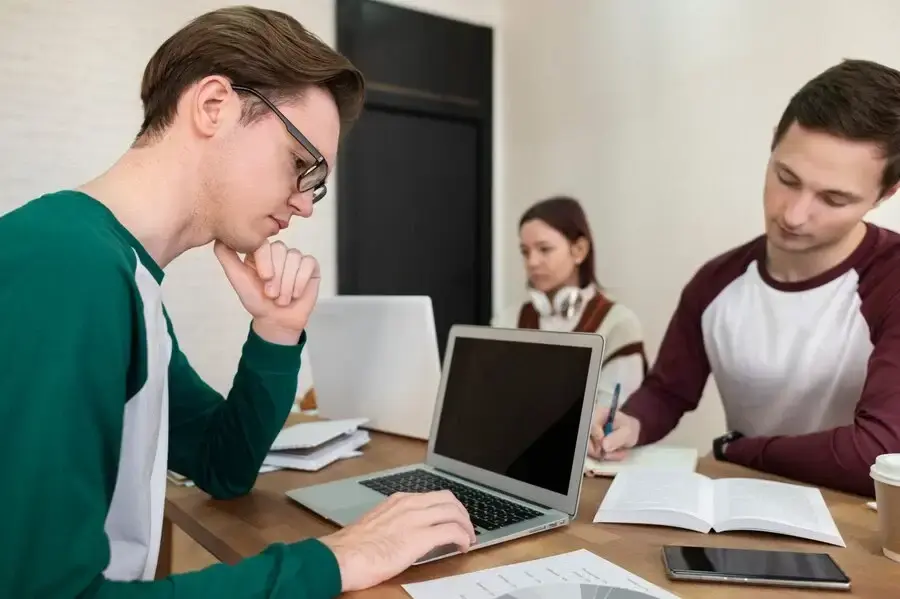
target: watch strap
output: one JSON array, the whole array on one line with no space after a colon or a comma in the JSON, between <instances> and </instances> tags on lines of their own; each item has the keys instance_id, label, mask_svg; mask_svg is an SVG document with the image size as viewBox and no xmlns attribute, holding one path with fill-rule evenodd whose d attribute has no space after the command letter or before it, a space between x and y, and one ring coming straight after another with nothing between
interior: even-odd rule
<instances>
[{"instance_id":1,"label":"watch strap","mask_svg":"<svg viewBox=\"0 0 900 599\"><path fill-rule=\"evenodd\" d=\"M737 431L731 431L713 440L713 453L716 460L723 461L727 461L725 454L727 445L732 442L743 437L743 435Z\"/></svg>"}]
</instances>

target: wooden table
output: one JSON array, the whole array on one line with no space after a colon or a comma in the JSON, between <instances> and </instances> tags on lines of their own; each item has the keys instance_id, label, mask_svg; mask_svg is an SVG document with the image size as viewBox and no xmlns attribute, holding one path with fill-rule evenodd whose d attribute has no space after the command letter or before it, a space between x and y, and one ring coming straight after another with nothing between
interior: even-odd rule
<instances>
[{"instance_id":1,"label":"wooden table","mask_svg":"<svg viewBox=\"0 0 900 599\"><path fill-rule=\"evenodd\" d=\"M357 595L370 598L409 598L399 584L470 572L584 548L686 599L726 596L730 599L778 597L820 597L827 593L809 591L667 581L659 553L662 544L675 544L829 552L852 579L853 592L834 596L900 598L900 565L882 557L877 534L877 514L865 507L865 499L825 490L823 494L848 547L842 548L780 536L749 533L712 533L708 535L655 526L593 524L591 520L611 481L587 478L585 482L577 521L569 526L413 568L393 580ZM362 457L340 461L316 473L282 471L261 475L252 494L230 501L214 501L198 489L169 486L166 509L167 518L223 562L231 563L256 554L273 542L291 542L332 532L335 527L285 497L285 490L424 460L426 446L422 442L374 433ZM775 478L706 457L700 460L698 471L712 477L748 476L760 478Z\"/></svg>"}]
</instances>

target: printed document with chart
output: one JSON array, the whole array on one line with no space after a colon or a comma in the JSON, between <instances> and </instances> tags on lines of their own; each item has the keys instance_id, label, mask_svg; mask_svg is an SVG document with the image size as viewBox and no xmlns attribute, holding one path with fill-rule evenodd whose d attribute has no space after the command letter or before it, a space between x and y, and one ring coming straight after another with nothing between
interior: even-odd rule
<instances>
[{"instance_id":1,"label":"printed document with chart","mask_svg":"<svg viewBox=\"0 0 900 599\"><path fill-rule=\"evenodd\" d=\"M423 582L403 585L404 590L414 599L680 599L676 595L648 582L584 549L536 560Z\"/></svg>"}]
</instances>

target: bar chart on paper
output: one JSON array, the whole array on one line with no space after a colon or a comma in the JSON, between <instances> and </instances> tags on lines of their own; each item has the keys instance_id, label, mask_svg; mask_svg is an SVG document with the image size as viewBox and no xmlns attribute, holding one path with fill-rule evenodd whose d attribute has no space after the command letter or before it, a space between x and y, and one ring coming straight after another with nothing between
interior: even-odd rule
<instances>
[{"instance_id":1,"label":"bar chart on paper","mask_svg":"<svg viewBox=\"0 0 900 599\"><path fill-rule=\"evenodd\" d=\"M414 599L677 599L679 597L584 549L540 559L424 582L403 585L407 593Z\"/></svg>"}]
</instances>

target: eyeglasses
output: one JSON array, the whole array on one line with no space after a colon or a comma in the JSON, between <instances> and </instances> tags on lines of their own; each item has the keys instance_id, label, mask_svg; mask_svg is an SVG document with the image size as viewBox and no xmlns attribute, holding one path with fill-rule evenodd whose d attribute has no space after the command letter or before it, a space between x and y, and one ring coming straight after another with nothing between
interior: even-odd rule
<instances>
[{"instance_id":1,"label":"eyeglasses","mask_svg":"<svg viewBox=\"0 0 900 599\"><path fill-rule=\"evenodd\" d=\"M309 154L314 162L297 177L297 189L301 194L313 190L313 203L315 204L324 197L327 191L325 183L328 173L328 164L324 157L315 147L276 107L269 99L253 88L239 85L232 85L233 90L246 92L255 96L260 100L282 121L288 132Z\"/></svg>"}]
</instances>

